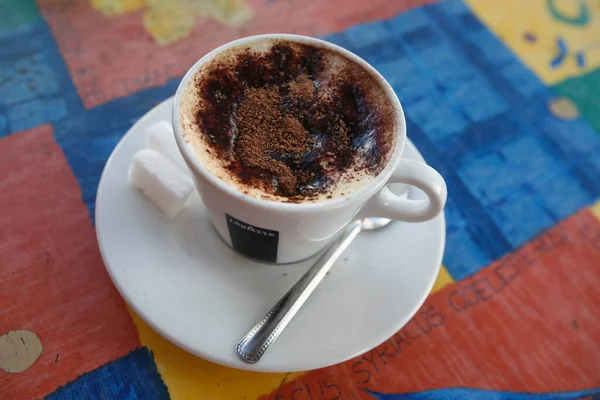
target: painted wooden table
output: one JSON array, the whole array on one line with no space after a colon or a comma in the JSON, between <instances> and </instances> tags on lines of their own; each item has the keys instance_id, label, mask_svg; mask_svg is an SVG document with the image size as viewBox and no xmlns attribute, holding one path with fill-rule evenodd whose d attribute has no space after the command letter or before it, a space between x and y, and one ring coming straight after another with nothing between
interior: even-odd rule
<instances>
[{"instance_id":1,"label":"painted wooden table","mask_svg":"<svg viewBox=\"0 0 600 400\"><path fill-rule=\"evenodd\" d=\"M471 399L488 398L569 399L600 396L600 202L600 88L600 3L596 0L465 1L373 0L367 1L213 0L1 0L0 5L0 375L0 399L330 399ZM106 274L95 240L93 215L96 187L105 161L126 130L155 104L172 95L183 73L196 59L219 44L248 34L283 31L317 36L342 45L369 61L388 79L405 106L409 136L432 166L441 172L448 183L447 242L444 265L432 294L412 321L381 346L356 359L322 370L291 374L261 374L232 370L195 358L162 339L125 306Z\"/></svg>"}]
</instances>

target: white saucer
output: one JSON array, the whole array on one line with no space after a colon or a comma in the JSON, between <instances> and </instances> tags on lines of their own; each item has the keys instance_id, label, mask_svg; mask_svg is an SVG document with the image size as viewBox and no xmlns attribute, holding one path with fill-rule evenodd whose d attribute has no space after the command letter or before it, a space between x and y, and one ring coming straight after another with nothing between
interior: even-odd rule
<instances>
[{"instance_id":1,"label":"white saucer","mask_svg":"<svg viewBox=\"0 0 600 400\"><path fill-rule=\"evenodd\" d=\"M162 120L170 121L172 99L168 99L149 112L132 127L116 147L106 165L99 185L96 204L96 227L99 246L107 269L115 285L125 300L153 329L173 343L191 353L219 364L242 369L273 372L288 372L315 369L339 363L369 350L386 340L408 322L429 294L440 268L445 240L445 221L443 215L425 223L394 223L380 231L362 233L341 258L270 350L258 364L245 364L234 353L234 345L286 292L314 261L315 257L296 264L284 265L268 265L251 261L235 253L220 240L210 224L198 195L194 194L184 211L172 220L160 212L137 190L128 184L127 171L132 155L144 146L144 132L152 124ZM412 143L408 142L404 157L424 161ZM409 196L419 197L415 189Z\"/></svg>"}]
</instances>

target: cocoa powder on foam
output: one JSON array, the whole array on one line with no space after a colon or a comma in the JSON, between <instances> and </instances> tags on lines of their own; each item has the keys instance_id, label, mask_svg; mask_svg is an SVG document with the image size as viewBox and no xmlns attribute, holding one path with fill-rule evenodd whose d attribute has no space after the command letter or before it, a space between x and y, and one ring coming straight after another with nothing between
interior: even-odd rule
<instances>
[{"instance_id":1,"label":"cocoa powder on foam","mask_svg":"<svg viewBox=\"0 0 600 400\"><path fill-rule=\"evenodd\" d=\"M270 86L263 88L245 88L243 99L238 106L237 113L238 138L235 147L235 151L242 163L247 166L260 168L272 172L277 179L282 193L288 195L293 194L297 189L299 177L289 166L273 157L274 153L297 159L301 158L311 139L307 131L295 116L284 113L280 107L282 100L279 93L279 88L275 86Z\"/></svg>"},{"instance_id":2,"label":"cocoa powder on foam","mask_svg":"<svg viewBox=\"0 0 600 400\"><path fill-rule=\"evenodd\" d=\"M262 190L265 195L278 197L285 201L300 202L321 196L330 198L338 186L344 184L349 188L358 187L352 183L353 179L364 180L376 175L386 164L395 145L397 121L393 108L374 79L360 67L332 52L316 47L286 42L273 41L266 51L239 49L209 65L195 77L192 93L198 103L193 124L187 130L203 136L207 154L221 161L230 176L249 188ZM336 67L333 74L330 61L338 57L343 68Z\"/></svg>"}]
</instances>

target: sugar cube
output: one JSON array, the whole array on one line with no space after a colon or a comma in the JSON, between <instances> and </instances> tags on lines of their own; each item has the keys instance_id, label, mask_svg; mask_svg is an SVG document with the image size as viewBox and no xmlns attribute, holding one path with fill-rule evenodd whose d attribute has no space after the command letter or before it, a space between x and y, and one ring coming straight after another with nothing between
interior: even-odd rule
<instances>
[{"instance_id":1,"label":"sugar cube","mask_svg":"<svg viewBox=\"0 0 600 400\"><path fill-rule=\"evenodd\" d=\"M168 158L186 173L188 173L188 169L176 143L172 126L169 122L163 120L152 125L146 131L146 147L157 151Z\"/></svg>"},{"instance_id":2,"label":"sugar cube","mask_svg":"<svg viewBox=\"0 0 600 400\"><path fill-rule=\"evenodd\" d=\"M134 154L129 168L128 175L129 181L131 185L140 189L148 199L167 215L172 218L176 216L183 208L190 194L194 187L193 183L189 175L185 173L166 157L155 150L149 149L143 149Z\"/></svg>"}]
</instances>

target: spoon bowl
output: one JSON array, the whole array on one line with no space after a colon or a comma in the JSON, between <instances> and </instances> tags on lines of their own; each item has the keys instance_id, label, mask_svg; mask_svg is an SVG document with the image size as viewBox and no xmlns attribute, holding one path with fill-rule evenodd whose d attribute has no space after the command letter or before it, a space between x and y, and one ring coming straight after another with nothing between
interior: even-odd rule
<instances>
[{"instance_id":1,"label":"spoon bowl","mask_svg":"<svg viewBox=\"0 0 600 400\"><path fill-rule=\"evenodd\" d=\"M370 218L365 218L361 220L362 226L361 225L362 230L374 230L379 229L388 225L391 221L392 220L386 218L372 217L368 217Z\"/></svg>"}]
</instances>

